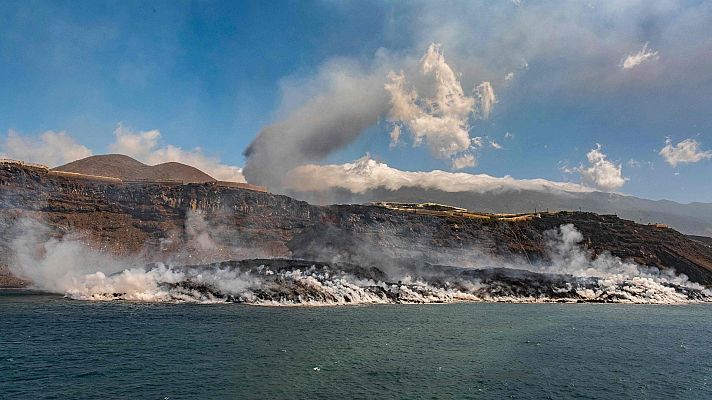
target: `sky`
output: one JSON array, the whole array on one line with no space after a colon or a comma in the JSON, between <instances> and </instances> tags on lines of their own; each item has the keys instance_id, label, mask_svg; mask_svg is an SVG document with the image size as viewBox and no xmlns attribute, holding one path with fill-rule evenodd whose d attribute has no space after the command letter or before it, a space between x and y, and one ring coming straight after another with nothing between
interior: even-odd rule
<instances>
[{"instance_id":1,"label":"sky","mask_svg":"<svg viewBox=\"0 0 712 400\"><path fill-rule=\"evenodd\" d=\"M192 2L12 1L0 1L0 156L56 166L92 154L122 152L150 164L176 160L199 167L217 178L265 184L275 191L340 187L357 193L378 186L433 185L450 192L463 185L472 190L488 190L497 186L559 188L575 191L598 190L684 202L712 202L712 1L537 1L529 0L416 2L366 1Z\"/></svg>"}]
</instances>

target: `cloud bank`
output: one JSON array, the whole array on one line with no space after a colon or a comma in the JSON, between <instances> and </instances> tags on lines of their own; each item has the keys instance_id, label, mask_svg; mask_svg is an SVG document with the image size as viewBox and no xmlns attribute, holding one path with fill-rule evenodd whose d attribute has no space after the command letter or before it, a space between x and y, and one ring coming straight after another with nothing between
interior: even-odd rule
<instances>
[{"instance_id":1,"label":"cloud bank","mask_svg":"<svg viewBox=\"0 0 712 400\"><path fill-rule=\"evenodd\" d=\"M297 192L322 191L337 188L346 189L353 193L360 194L372 189L384 188L393 191L403 188L413 187L417 188L439 190L446 192L485 192L509 190L526 190L543 191L554 190L576 192L590 192L595 190L579 184L549 181L544 179L516 179L509 176L495 177L484 174L476 174L449 172L437 170L425 172L402 171L391 167L384 163L377 162L367 155L352 162L339 165L302 165L290 171L285 180L288 184L287 188Z\"/></svg>"},{"instance_id":2,"label":"cloud bank","mask_svg":"<svg viewBox=\"0 0 712 400\"><path fill-rule=\"evenodd\" d=\"M679 164L684 163L695 163L707 159L712 159L712 150L705 151L700 149L700 143L693 139L689 138L677 143L673 147L672 140L668 138L666 141L666 146L661 149L659 153L670 166L675 167Z\"/></svg>"}]
</instances>

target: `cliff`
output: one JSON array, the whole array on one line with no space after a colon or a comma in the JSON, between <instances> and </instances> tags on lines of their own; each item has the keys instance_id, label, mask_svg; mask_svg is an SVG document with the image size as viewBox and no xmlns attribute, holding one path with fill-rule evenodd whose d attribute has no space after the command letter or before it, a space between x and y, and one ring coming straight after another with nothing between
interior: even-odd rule
<instances>
[{"instance_id":1,"label":"cliff","mask_svg":"<svg viewBox=\"0 0 712 400\"><path fill-rule=\"evenodd\" d=\"M218 185L214 182L187 184L127 184L52 175L43 169L7 163L0 166L0 265L7 266L13 262L13 241L17 236L17 223L27 219L41 223L51 237L60 238L71 234L97 249L119 256L138 255L148 262L167 260L198 263L233 259L278 257L347 262L365 265L400 264L412 262L449 265L476 263L485 260L513 260L535 264L550 257L548 232L566 224L573 224L583 236L583 244L595 254L608 253L643 265L685 274L692 280L708 286L712 285L712 248L699 240L691 240L673 229L651 225L642 225L610 215L575 212L538 213L519 219L490 215L477 218L452 212L415 213L377 205L346 205L316 206L284 196Z\"/></svg>"}]
</instances>

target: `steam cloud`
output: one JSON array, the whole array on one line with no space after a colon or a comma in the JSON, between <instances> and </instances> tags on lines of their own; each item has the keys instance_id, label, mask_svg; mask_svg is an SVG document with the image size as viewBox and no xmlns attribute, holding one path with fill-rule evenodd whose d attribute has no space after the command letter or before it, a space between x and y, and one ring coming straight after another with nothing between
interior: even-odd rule
<instances>
[{"instance_id":1,"label":"steam cloud","mask_svg":"<svg viewBox=\"0 0 712 400\"><path fill-rule=\"evenodd\" d=\"M435 259L447 260L458 267L425 266L414 268L380 269L386 273L360 266L316 263L303 263L291 268L283 261L261 263L239 262L192 267L180 267L160 263L146 266L143 258L117 259L106 251L91 248L75 233L56 239L42 224L24 219L15 227L17 235L12 244L14 252L12 271L20 276L30 278L38 288L84 300L124 300L158 302L214 302L235 301L266 305L396 303L416 303L466 301L507 301L511 302L572 301L582 300L645 303L675 303L695 301L712 301L712 292L680 275L630 263L608 254L595 256L581 246L583 237L572 224L545 233L550 251L549 261L533 264L523 262L489 259L476 249L458 254L439 248L430 251L443 254ZM210 227L198 213L186 220L186 231L194 245L208 251L215 251L218 246L210 235ZM514 268L504 272L492 266Z\"/></svg>"}]
</instances>

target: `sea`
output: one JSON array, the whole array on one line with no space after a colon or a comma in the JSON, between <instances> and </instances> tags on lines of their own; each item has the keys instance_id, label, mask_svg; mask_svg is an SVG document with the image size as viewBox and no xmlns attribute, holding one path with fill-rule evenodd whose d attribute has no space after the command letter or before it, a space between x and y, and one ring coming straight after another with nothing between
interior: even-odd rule
<instances>
[{"instance_id":1,"label":"sea","mask_svg":"<svg viewBox=\"0 0 712 400\"><path fill-rule=\"evenodd\" d=\"M58 295L22 290L0 290L0 399L496 399L712 399L712 305L550 304L468 303L414 305L366 305L309 307L299 306L271 307L234 304L150 303L119 301L78 301Z\"/></svg>"}]
</instances>

